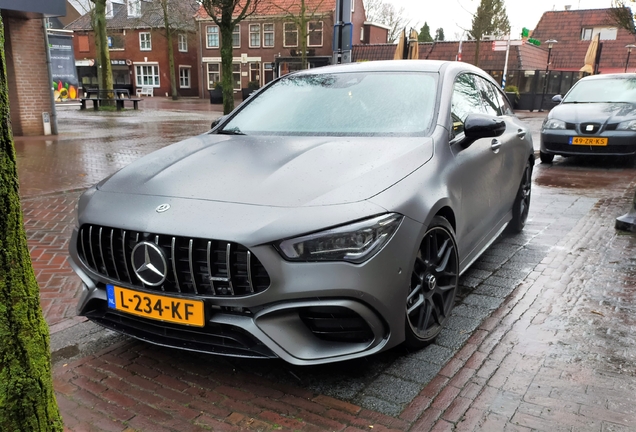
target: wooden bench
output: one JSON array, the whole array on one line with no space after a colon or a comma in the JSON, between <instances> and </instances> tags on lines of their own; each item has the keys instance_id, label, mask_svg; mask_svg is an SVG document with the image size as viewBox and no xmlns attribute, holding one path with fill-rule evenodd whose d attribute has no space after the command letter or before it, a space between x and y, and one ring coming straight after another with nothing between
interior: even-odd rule
<instances>
[{"instance_id":1,"label":"wooden bench","mask_svg":"<svg viewBox=\"0 0 636 432\"><path fill-rule=\"evenodd\" d=\"M141 87L136 89L136 93L138 97L143 96L155 97L154 96L154 91L153 87L147 86L143 86Z\"/></svg>"},{"instance_id":2,"label":"wooden bench","mask_svg":"<svg viewBox=\"0 0 636 432\"><path fill-rule=\"evenodd\" d=\"M104 102L115 102L117 111L123 110L125 101L129 101L133 103L134 110L138 110L138 103L141 99L139 98L131 97L130 92L126 89L103 90L97 89L87 89L85 92L85 97L80 98L81 110L86 110L86 101L92 101L93 105L93 109L97 111Z\"/></svg>"}]
</instances>

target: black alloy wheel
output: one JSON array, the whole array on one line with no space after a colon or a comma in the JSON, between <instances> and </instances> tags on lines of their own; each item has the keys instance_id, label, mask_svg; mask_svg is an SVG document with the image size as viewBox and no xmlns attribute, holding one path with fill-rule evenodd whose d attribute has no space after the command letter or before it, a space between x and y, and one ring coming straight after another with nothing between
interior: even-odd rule
<instances>
[{"instance_id":1,"label":"black alloy wheel","mask_svg":"<svg viewBox=\"0 0 636 432\"><path fill-rule=\"evenodd\" d=\"M416 258L411 278L409 293L406 300L406 320L405 345L410 348L421 348L431 342L439 333L444 323L448 319L453 308L458 287L459 273L459 259L452 227L445 218L436 216L425 234Z\"/></svg>"},{"instance_id":2,"label":"black alloy wheel","mask_svg":"<svg viewBox=\"0 0 636 432\"><path fill-rule=\"evenodd\" d=\"M525 226L529 210L531 198L531 187L532 183L531 179L532 173L532 167L531 162L528 161L525 168L518 191L513 204L512 212L513 214L512 219L509 225L511 231L515 233L521 232Z\"/></svg>"}]
</instances>

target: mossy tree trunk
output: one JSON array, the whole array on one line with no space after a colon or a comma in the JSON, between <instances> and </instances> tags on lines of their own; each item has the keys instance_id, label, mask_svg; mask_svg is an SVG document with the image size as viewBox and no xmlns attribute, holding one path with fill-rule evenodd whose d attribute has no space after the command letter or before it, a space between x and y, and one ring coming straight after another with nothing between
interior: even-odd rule
<instances>
[{"instance_id":1,"label":"mossy tree trunk","mask_svg":"<svg viewBox=\"0 0 636 432\"><path fill-rule=\"evenodd\" d=\"M102 90L113 90L113 78L108 45L106 15L106 0L92 0L95 5L93 19L95 33L95 37L99 87Z\"/></svg>"},{"instance_id":2,"label":"mossy tree trunk","mask_svg":"<svg viewBox=\"0 0 636 432\"><path fill-rule=\"evenodd\" d=\"M10 125L8 92L4 46L4 27L0 16L0 241L0 431L62 431L63 427L52 386L49 332L40 307L39 289L33 270L27 245L20 204L15 151Z\"/></svg>"}]
</instances>

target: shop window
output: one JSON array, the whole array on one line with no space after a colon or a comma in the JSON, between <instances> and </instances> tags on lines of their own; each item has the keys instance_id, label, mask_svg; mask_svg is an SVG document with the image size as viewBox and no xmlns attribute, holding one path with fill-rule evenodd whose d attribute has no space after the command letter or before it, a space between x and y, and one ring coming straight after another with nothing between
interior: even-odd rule
<instances>
[{"instance_id":1,"label":"shop window","mask_svg":"<svg viewBox=\"0 0 636 432\"><path fill-rule=\"evenodd\" d=\"M233 89L236 90L241 90L241 64L239 63L233 63L232 66Z\"/></svg>"},{"instance_id":2,"label":"shop window","mask_svg":"<svg viewBox=\"0 0 636 432\"><path fill-rule=\"evenodd\" d=\"M208 90L214 89L216 84L220 82L220 63L207 63L208 75Z\"/></svg>"}]
</instances>

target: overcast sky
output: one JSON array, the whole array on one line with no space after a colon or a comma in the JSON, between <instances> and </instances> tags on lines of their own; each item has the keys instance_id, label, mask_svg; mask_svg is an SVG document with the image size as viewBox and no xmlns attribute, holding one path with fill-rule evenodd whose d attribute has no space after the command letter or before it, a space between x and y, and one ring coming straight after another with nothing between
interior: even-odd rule
<instances>
[{"instance_id":1,"label":"overcast sky","mask_svg":"<svg viewBox=\"0 0 636 432\"><path fill-rule=\"evenodd\" d=\"M472 15L476 10L481 0L386 0L398 8L404 7L405 15L412 19L411 26L417 26L418 31L426 20L431 30L431 35L434 36L436 28L443 27L446 40L458 40L464 29L469 29L471 25ZM523 27L534 29L544 11L563 10L565 5L571 5L571 9L584 9L607 8L611 6L611 0L505 0L507 13L510 21L512 37L518 38Z\"/></svg>"}]
</instances>

